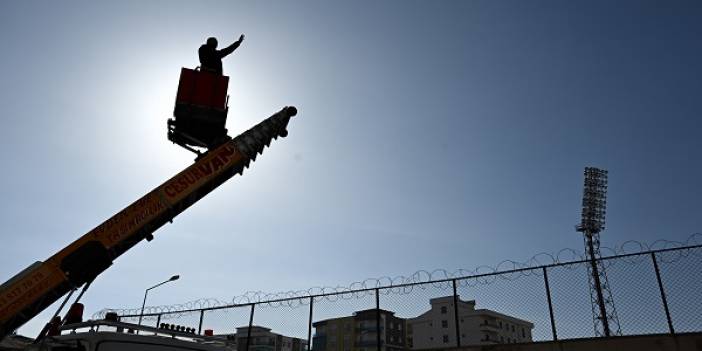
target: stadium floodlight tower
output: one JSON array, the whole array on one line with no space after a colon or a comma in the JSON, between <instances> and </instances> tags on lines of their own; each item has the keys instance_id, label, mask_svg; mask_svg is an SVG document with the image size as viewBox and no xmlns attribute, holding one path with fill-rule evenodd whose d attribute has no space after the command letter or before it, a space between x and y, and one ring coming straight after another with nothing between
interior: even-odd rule
<instances>
[{"instance_id":1,"label":"stadium floodlight tower","mask_svg":"<svg viewBox=\"0 0 702 351\"><path fill-rule=\"evenodd\" d=\"M600 256L600 233L605 227L607 180L607 171L593 167L586 167L584 171L584 185L582 207L581 223L576 226L576 230L584 234L585 250L588 262L588 277L590 288L591 303L594 327L596 336L603 336L607 337L621 334L618 318L614 304L603 261L599 260Z\"/></svg>"}]
</instances>

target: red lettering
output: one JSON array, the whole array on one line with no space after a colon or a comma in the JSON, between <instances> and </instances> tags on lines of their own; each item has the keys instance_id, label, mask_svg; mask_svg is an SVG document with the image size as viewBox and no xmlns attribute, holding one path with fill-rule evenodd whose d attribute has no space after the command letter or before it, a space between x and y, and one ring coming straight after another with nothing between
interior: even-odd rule
<instances>
[{"instance_id":1,"label":"red lettering","mask_svg":"<svg viewBox=\"0 0 702 351\"><path fill-rule=\"evenodd\" d=\"M179 189L180 188L179 192L182 191L188 187L188 185L187 176L186 178L185 176L180 178L178 184L180 185Z\"/></svg>"},{"instance_id":2,"label":"red lettering","mask_svg":"<svg viewBox=\"0 0 702 351\"><path fill-rule=\"evenodd\" d=\"M165 187L165 191L166 195L173 197L174 196L178 193L174 190L172 185L168 185Z\"/></svg>"},{"instance_id":3,"label":"red lettering","mask_svg":"<svg viewBox=\"0 0 702 351\"><path fill-rule=\"evenodd\" d=\"M220 154L222 156L226 159L230 156L234 154L236 152L235 148L232 147L228 145L228 146L225 147Z\"/></svg>"},{"instance_id":4,"label":"red lettering","mask_svg":"<svg viewBox=\"0 0 702 351\"><path fill-rule=\"evenodd\" d=\"M192 169L192 173L196 179L198 179L204 177L204 175L200 172L198 168L197 167Z\"/></svg>"},{"instance_id":5,"label":"red lettering","mask_svg":"<svg viewBox=\"0 0 702 351\"><path fill-rule=\"evenodd\" d=\"M199 170L206 176L210 175L212 173L212 169L210 164L203 164L198 166Z\"/></svg>"},{"instance_id":6,"label":"red lettering","mask_svg":"<svg viewBox=\"0 0 702 351\"><path fill-rule=\"evenodd\" d=\"M213 166L215 170L219 171L224 164L224 163L219 156L217 157L215 157L213 161Z\"/></svg>"},{"instance_id":7,"label":"red lettering","mask_svg":"<svg viewBox=\"0 0 702 351\"><path fill-rule=\"evenodd\" d=\"M168 183L163 189L166 196L171 198L176 197L181 193L185 191L191 186L196 184L203 179L208 177L217 172L219 172L231 162L231 156L236 154L236 149L229 145L221 147L217 154L206 160L202 160L200 164L188 169L177 176Z\"/></svg>"}]
</instances>

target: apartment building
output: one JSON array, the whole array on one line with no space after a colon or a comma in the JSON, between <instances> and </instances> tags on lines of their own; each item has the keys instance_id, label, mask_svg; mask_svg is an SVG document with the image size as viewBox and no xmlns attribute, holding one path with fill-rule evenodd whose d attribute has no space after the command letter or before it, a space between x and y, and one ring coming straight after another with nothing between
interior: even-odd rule
<instances>
[{"instance_id":1,"label":"apartment building","mask_svg":"<svg viewBox=\"0 0 702 351\"><path fill-rule=\"evenodd\" d=\"M378 336L380 336L380 351L401 351L406 350L406 320L396 317L392 311L371 309L355 312L352 316L348 316L324 320L313 323L315 330L312 346L312 351L378 351ZM377 324L377 314L379 310L380 316L380 325Z\"/></svg>"},{"instance_id":2,"label":"apartment building","mask_svg":"<svg viewBox=\"0 0 702 351\"><path fill-rule=\"evenodd\" d=\"M272 332L270 328L259 326L251 326L250 343L248 351L307 351L307 341L299 338L291 337ZM238 351L246 351L249 326L236 328L236 333L224 335L228 340L234 342L234 348Z\"/></svg>"},{"instance_id":3,"label":"apartment building","mask_svg":"<svg viewBox=\"0 0 702 351\"><path fill-rule=\"evenodd\" d=\"M487 309L476 309L474 300L464 301L458 298L457 311L458 309L459 336L461 340L461 345L482 345L531 342L533 325L531 322L500 313ZM453 295L431 299L430 301L431 309L415 318L407 319L407 346L412 350L451 347L457 346L456 320Z\"/></svg>"}]
</instances>

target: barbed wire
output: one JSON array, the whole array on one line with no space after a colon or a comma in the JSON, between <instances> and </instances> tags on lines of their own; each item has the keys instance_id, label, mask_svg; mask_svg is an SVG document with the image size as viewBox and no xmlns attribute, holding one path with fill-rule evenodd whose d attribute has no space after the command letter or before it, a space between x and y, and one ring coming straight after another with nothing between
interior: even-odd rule
<instances>
[{"instance_id":1,"label":"barbed wire","mask_svg":"<svg viewBox=\"0 0 702 351\"><path fill-rule=\"evenodd\" d=\"M457 285L463 287L490 284L498 280L515 280L525 276L542 276L542 266L559 265L567 269L582 268L582 261L587 259L584 252L567 248L554 253L540 253L523 262L505 259L494 266L481 265L472 270L468 269L459 269L451 271L445 269L419 270L408 276L399 275L394 277L385 276L353 282L346 286L313 287L306 290L295 290L275 292L248 291L229 300L222 300L214 298L203 298L179 304L149 306L145 307L143 312L145 320L154 319L153 315L162 314L161 319L177 318L196 313L204 309L223 308L222 311L227 312L226 306L233 308L239 305L262 304L272 307L297 307L309 305L311 298L315 301L325 300L330 301L357 299L374 294L377 288L381 294L409 294L415 289L425 289L429 287L441 289L452 289L452 280L456 279ZM702 233L694 233L684 241L657 240L650 244L644 242L631 240L614 247L601 247L600 250L604 265L608 267L621 261L631 264L637 264L650 258L645 255L636 255L650 251L669 250L658 254L656 258L665 263L671 263L690 255L702 256L702 250L674 250L680 248L702 245ZM141 308L105 308L93 314L92 319L103 319L108 312L114 312L121 316L133 316L141 314Z\"/></svg>"}]
</instances>

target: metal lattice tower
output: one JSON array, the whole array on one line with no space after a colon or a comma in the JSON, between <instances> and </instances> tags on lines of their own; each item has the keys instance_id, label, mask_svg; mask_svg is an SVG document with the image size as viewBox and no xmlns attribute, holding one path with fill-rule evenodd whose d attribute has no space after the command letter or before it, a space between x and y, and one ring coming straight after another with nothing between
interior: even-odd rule
<instances>
[{"instance_id":1,"label":"metal lattice tower","mask_svg":"<svg viewBox=\"0 0 702 351\"><path fill-rule=\"evenodd\" d=\"M607 171L592 167L586 167L584 171L584 183L581 222L575 229L584 234L585 251L588 259L588 273L594 329L596 336L612 336L621 335L621 330L610 287L607 277L604 262L600 259L600 241L599 234L605 227L607 180Z\"/></svg>"}]
</instances>

